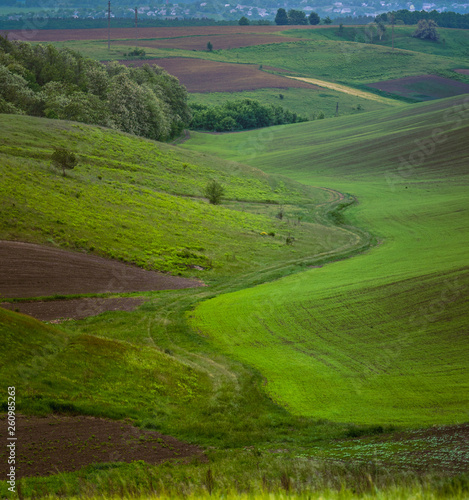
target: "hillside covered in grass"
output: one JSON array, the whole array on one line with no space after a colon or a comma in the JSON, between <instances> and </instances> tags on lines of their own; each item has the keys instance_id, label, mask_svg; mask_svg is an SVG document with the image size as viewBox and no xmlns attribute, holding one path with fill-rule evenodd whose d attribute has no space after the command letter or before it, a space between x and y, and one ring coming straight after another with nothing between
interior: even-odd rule
<instances>
[{"instance_id":1,"label":"hillside covered in grass","mask_svg":"<svg viewBox=\"0 0 469 500\"><path fill-rule=\"evenodd\" d=\"M356 242L356 234L336 227L316 215L315 206L327 202L331 196L328 191L307 187L277 176L269 176L254 168L200 154L189 153L179 148L146 140L114 131L66 122L11 115L1 115L0 167L4 181L0 188L3 202L0 214L0 238L55 245L75 251L88 252L134 264L149 269L205 278L233 275L271 266L282 267L281 262L300 261ZM51 165L52 146L66 146L78 156L79 164L65 176ZM204 188L214 179L226 189L222 205L211 205L204 197ZM285 245L288 237L295 238L295 246ZM209 273L205 276L195 266Z\"/></svg>"},{"instance_id":2,"label":"hillside covered in grass","mask_svg":"<svg viewBox=\"0 0 469 500\"><path fill-rule=\"evenodd\" d=\"M197 134L185 145L198 150L215 151L227 158L246 161L270 172L281 173L304 183L327 186L356 194L360 204L347 211L347 219L372 231L381 243L369 253L249 290L221 296L199 305L190 322L201 334L208 335L224 352L257 368L268 380L267 389L274 399L296 414L327 418L336 421L418 426L436 423L455 423L467 420L467 345L464 326L468 311L465 296L469 280L465 251L468 231L467 169L468 102L466 96L396 110L368 113L366 123L359 117L344 117L340 120L295 125L273 132L272 139L254 154L239 145L248 143L254 134L245 133L213 137Z\"/></svg>"}]
</instances>

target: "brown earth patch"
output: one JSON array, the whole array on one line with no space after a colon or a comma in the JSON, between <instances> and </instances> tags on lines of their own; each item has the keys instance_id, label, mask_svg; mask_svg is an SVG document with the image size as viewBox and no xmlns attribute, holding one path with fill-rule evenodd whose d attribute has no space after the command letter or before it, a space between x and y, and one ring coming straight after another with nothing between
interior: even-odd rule
<instances>
[{"instance_id":1,"label":"brown earth patch","mask_svg":"<svg viewBox=\"0 0 469 500\"><path fill-rule=\"evenodd\" d=\"M469 93L469 84L446 78L435 75L422 75L384 81L368 84L368 86L374 88L394 94L422 101L444 98Z\"/></svg>"},{"instance_id":2,"label":"brown earth patch","mask_svg":"<svg viewBox=\"0 0 469 500\"><path fill-rule=\"evenodd\" d=\"M42 321L49 321L57 323L70 319L82 319L91 316L97 315L107 311L133 311L146 300L144 298L136 297L120 297L116 298L90 298L63 300L39 301L15 303L0 303L0 307L31 316Z\"/></svg>"},{"instance_id":3,"label":"brown earth patch","mask_svg":"<svg viewBox=\"0 0 469 500\"><path fill-rule=\"evenodd\" d=\"M202 282L141 269L137 267L95 256L27 243L8 241L0 241L0 296L4 298L27 298L43 296L95 293L118 293L185 288L203 286Z\"/></svg>"},{"instance_id":4,"label":"brown earth patch","mask_svg":"<svg viewBox=\"0 0 469 500\"><path fill-rule=\"evenodd\" d=\"M143 40L139 40L139 47L152 48L171 48L187 50L207 50L207 43L211 42L214 50L223 49L229 49L276 43L282 43L301 40L297 38L271 34L245 34L235 33L233 34L222 34L175 37L165 39ZM124 45L135 46L135 40L122 42L119 44Z\"/></svg>"},{"instance_id":5,"label":"brown earth patch","mask_svg":"<svg viewBox=\"0 0 469 500\"><path fill-rule=\"evenodd\" d=\"M227 63L197 59L176 57L145 60L125 61L118 61L125 65L140 66L144 64L155 64L163 68L169 73L177 77L189 92L199 93L212 92L233 92L245 90L254 90L264 88L304 88L313 89L317 88L308 83L264 72L255 65Z\"/></svg>"},{"instance_id":6,"label":"brown earth patch","mask_svg":"<svg viewBox=\"0 0 469 500\"><path fill-rule=\"evenodd\" d=\"M16 448L16 470L17 478L33 476L45 476L65 472L72 472L92 463L129 462L139 460L152 464L178 459L186 462L192 458L203 462L207 461L202 448L153 431L139 429L125 422L85 416L74 417L70 416L53 415L46 417L31 417L16 414L16 434L18 441ZM0 477L6 478L8 463L9 449L3 446L0 450ZM3 414L0 423L0 437L3 443L7 442L7 418Z\"/></svg>"},{"instance_id":7,"label":"brown earth patch","mask_svg":"<svg viewBox=\"0 0 469 500\"><path fill-rule=\"evenodd\" d=\"M458 69L454 70L455 72L466 75L469 75L469 69Z\"/></svg>"},{"instance_id":8,"label":"brown earth patch","mask_svg":"<svg viewBox=\"0 0 469 500\"><path fill-rule=\"evenodd\" d=\"M214 35L221 34L225 35L241 33L241 34L264 33L276 33L295 28L295 26L216 26L194 27L159 27L139 28L138 35L140 39L149 38L159 38L182 37L202 35ZM11 30L7 33L10 39L15 39L34 42L48 42L78 40L107 40L108 36L107 28L100 29L74 29L52 30ZM135 39L135 30L132 26L128 28L111 28L111 40L122 39ZM301 29L320 29L325 26L301 26Z\"/></svg>"}]
</instances>

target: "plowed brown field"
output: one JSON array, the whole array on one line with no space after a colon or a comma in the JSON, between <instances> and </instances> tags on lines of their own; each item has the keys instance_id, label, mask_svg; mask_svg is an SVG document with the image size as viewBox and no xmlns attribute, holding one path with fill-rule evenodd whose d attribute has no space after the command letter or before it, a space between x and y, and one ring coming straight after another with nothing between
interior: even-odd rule
<instances>
[{"instance_id":1,"label":"plowed brown field","mask_svg":"<svg viewBox=\"0 0 469 500\"><path fill-rule=\"evenodd\" d=\"M27 243L7 241L0 241L0 295L5 298L25 298L42 296L113 292L117 293L186 288L203 285L199 281L176 277L142 269L137 267L95 256Z\"/></svg>"},{"instance_id":2,"label":"plowed brown field","mask_svg":"<svg viewBox=\"0 0 469 500\"><path fill-rule=\"evenodd\" d=\"M374 83L368 84L368 86L394 94L423 101L444 98L469 93L469 84L435 75L423 75L421 76L414 76L391 80L382 81Z\"/></svg>"},{"instance_id":3,"label":"plowed brown field","mask_svg":"<svg viewBox=\"0 0 469 500\"><path fill-rule=\"evenodd\" d=\"M187 90L194 93L215 92L233 92L266 88L304 88L313 89L318 88L307 83L264 72L258 69L257 65L238 64L217 62L200 59L184 58L165 58L160 59L125 61L119 61L124 64L138 66L145 64L156 64L178 78L181 83L186 86Z\"/></svg>"},{"instance_id":4,"label":"plowed brown field","mask_svg":"<svg viewBox=\"0 0 469 500\"><path fill-rule=\"evenodd\" d=\"M188 288L202 286L202 282L144 270L137 267L91 255L69 252L60 249L20 242L0 241L0 298L31 298L45 296L95 293L119 293ZM118 298L88 298L65 300L35 301L16 303L4 303L0 302L0 306L23 313L44 321L67 318L79 319L99 314L105 311L123 310L130 311L142 304L143 299L135 297L120 297Z\"/></svg>"},{"instance_id":5,"label":"plowed brown field","mask_svg":"<svg viewBox=\"0 0 469 500\"><path fill-rule=\"evenodd\" d=\"M99 418L81 416L77 417L54 415L42 418L17 415L16 421L18 434L21 438L21 446L17 447L17 478L32 476L45 476L62 472L72 472L92 463L144 461L151 464L177 459L185 461L190 457L203 462L208 461L200 447L182 442L172 437L163 435L153 431L139 429L126 422L113 421ZM0 453L0 474L2 478L6 477L8 465L6 458L7 448L3 447ZM7 419L2 415L0 419L0 436L6 436L7 428Z\"/></svg>"},{"instance_id":6,"label":"plowed brown field","mask_svg":"<svg viewBox=\"0 0 469 500\"><path fill-rule=\"evenodd\" d=\"M288 26L217 26L195 27L168 27L138 28L138 34L139 38L159 38L182 37L205 35L215 35L220 34L227 35L239 33L244 34L260 33L264 34L281 32L295 27ZM107 40L108 36L108 30L104 28L102 29L75 29L53 30L13 30L9 31L9 38L35 42L81 40ZM135 30L132 26L128 28L115 28L111 29L111 39L135 39ZM301 26L301 29L319 29L323 26Z\"/></svg>"},{"instance_id":7,"label":"plowed brown field","mask_svg":"<svg viewBox=\"0 0 469 500\"><path fill-rule=\"evenodd\" d=\"M89 298L62 300L38 301L32 301L17 303L0 303L0 307L31 316L38 320L59 323L72 319L82 319L100 314L107 311L133 311L146 300L144 298L136 297L117 297L115 298Z\"/></svg>"}]
</instances>

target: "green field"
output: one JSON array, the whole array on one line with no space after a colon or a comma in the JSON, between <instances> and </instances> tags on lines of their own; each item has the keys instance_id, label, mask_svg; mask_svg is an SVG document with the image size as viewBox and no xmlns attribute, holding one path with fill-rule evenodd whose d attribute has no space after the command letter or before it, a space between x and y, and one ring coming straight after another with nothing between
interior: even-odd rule
<instances>
[{"instance_id":1,"label":"green field","mask_svg":"<svg viewBox=\"0 0 469 500\"><path fill-rule=\"evenodd\" d=\"M228 100L243 99L254 99L266 104L279 105L311 120L316 119L323 113L325 118L335 117L337 102L339 106L338 116L352 114L361 114L368 111L372 111L389 107L381 103L371 100L353 96L330 89L316 89L312 86L311 90L294 88L280 89L264 89L232 93L218 92L189 94L189 102L210 105L219 105Z\"/></svg>"},{"instance_id":2,"label":"green field","mask_svg":"<svg viewBox=\"0 0 469 500\"><path fill-rule=\"evenodd\" d=\"M392 51L389 47L351 42L341 42L333 40L307 40L296 42L216 51L212 54L206 53L201 58L232 62L246 62L285 69L296 75L355 85L370 83L376 81L417 75L437 73L467 66L467 59L462 57L453 57L428 54L410 50L396 49Z\"/></svg>"},{"instance_id":3,"label":"green field","mask_svg":"<svg viewBox=\"0 0 469 500\"><path fill-rule=\"evenodd\" d=\"M202 279L207 286L191 289L138 293L146 302L133 312L114 311L58 324L46 324L0 308L0 379L17 390L17 414L87 415L122 420L205 447L207 461L175 461L152 466L142 461L93 463L75 472L21 479L18 498L183 498L414 499L469 498L467 427L469 411L469 387L467 331L469 271L467 252L469 228L468 171L469 95L416 104L397 101L393 108L324 89L307 103L308 89L264 90L249 93L192 95L192 101L216 104L227 98L250 97L310 114L321 108L328 119L236 133L210 134L190 132L174 146L84 124L16 115L0 115L0 239L26 241L103 256L155 270ZM466 32L444 29L445 47L409 38L412 27L397 27L394 53L386 39L382 45L356 43L356 28L346 28L341 38L334 28L301 32L304 41L196 54L203 58L231 62L247 62L288 69L292 73L363 88L367 82L420 74L451 75L452 69L467 67ZM106 42L68 42L63 44L99 58L119 59L128 48L115 41L109 56ZM80 163L65 176L50 164L54 146L65 146L77 154ZM222 205L210 205L203 188L214 178L226 188ZM154 50L149 56L194 56L194 51ZM6 481L0 478L0 497L9 497ZM340 99L339 118L331 118ZM466 423L456 431L449 425Z\"/></svg>"},{"instance_id":4,"label":"green field","mask_svg":"<svg viewBox=\"0 0 469 500\"><path fill-rule=\"evenodd\" d=\"M343 117L339 127L334 120L294 125L272 133L272 139L254 151L244 147L257 137L255 132L209 137L197 133L185 146L199 150L216 151L226 158L249 162L269 172L281 173L314 186L327 186L357 195L360 204L346 212L347 221L370 230L380 239L380 245L364 255L316 269L277 282L234 294L222 295L199 306L193 314L192 325L232 356L258 368L268 381L267 389L271 396L296 414L345 422L376 423L414 426L465 421L467 417L467 348L464 336L464 324L468 309L464 299L469 279L466 255L468 220L467 184L469 179L462 153L467 132L467 98L457 98L428 105L367 114L366 125L359 117ZM433 135L439 142L428 142Z\"/></svg>"},{"instance_id":5,"label":"green field","mask_svg":"<svg viewBox=\"0 0 469 500\"><path fill-rule=\"evenodd\" d=\"M254 168L224 161L202 154L189 154L183 149L85 125L16 116L1 115L0 124L2 139L0 152L3 181L0 192L4 202L0 211L0 239L19 239L88 252L137 264L145 268L210 279L237 275L271 267L283 268L282 263L306 261L319 252L330 251L355 239L354 234L338 230L329 223L326 228L309 208L327 200L330 196L327 191L307 187L279 176L269 176ZM51 166L52 146L70 146L79 157L79 165L65 177ZM225 200L220 206L210 205L203 196L205 185L214 178L225 187ZM297 239L298 246L293 248L284 244L288 235ZM194 264L207 269L203 276L193 269ZM281 209L286 216L282 219L276 217Z\"/></svg>"},{"instance_id":6,"label":"green field","mask_svg":"<svg viewBox=\"0 0 469 500\"><path fill-rule=\"evenodd\" d=\"M468 52L469 35L468 30L461 29L439 28L437 30L441 39L437 42L419 39L411 36L415 32L416 26L401 26L397 25L394 29L394 47L400 49L448 57L454 57L467 58ZM329 40L343 42L353 42L392 47L392 27L386 24L386 31L381 41L371 26L358 26L352 27L344 26L341 35L338 27L316 30L308 30L294 29L282 32L283 36L292 36L312 40ZM370 35L374 36L370 42Z\"/></svg>"}]
</instances>

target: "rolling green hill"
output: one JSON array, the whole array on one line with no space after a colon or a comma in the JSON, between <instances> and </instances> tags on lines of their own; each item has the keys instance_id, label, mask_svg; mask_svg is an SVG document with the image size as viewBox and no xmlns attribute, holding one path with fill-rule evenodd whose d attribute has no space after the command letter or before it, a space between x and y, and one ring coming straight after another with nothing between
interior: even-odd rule
<instances>
[{"instance_id":1,"label":"rolling green hill","mask_svg":"<svg viewBox=\"0 0 469 500\"><path fill-rule=\"evenodd\" d=\"M423 53L448 57L457 57L466 58L468 54L467 50L469 38L468 30L462 29L440 28L437 29L441 39L437 42L411 37L417 26L401 26L397 25L394 29L394 47L400 49ZM308 30L294 29L281 32L285 36L292 36L312 40L328 40L364 43L373 44L390 47L392 46L392 26L386 24L386 31L380 40L375 28L371 26L358 26L352 27L344 26L341 33L338 27L316 30ZM370 42L370 34L372 37L372 42Z\"/></svg>"},{"instance_id":2,"label":"rolling green hill","mask_svg":"<svg viewBox=\"0 0 469 500\"><path fill-rule=\"evenodd\" d=\"M3 177L0 192L3 202L0 211L0 238L55 245L77 251L89 252L131 263L150 269L202 277L196 266L205 268L204 278L237 275L271 266L282 267L281 262L292 262L310 258L319 252L330 251L355 239L355 234L322 223L311 210L315 205L326 202L331 196L328 191L308 187L281 177L267 175L257 169L202 154L189 153L183 149L92 126L14 115L0 115L0 170ZM50 165L53 146L67 146L79 156L79 165L65 177ZM210 205L203 196L205 186L214 178L225 187L225 197L221 205ZM293 249L284 243L288 236L297 238L298 245ZM286 215L281 219L277 217L279 210Z\"/></svg>"},{"instance_id":3,"label":"rolling green hill","mask_svg":"<svg viewBox=\"0 0 469 500\"><path fill-rule=\"evenodd\" d=\"M18 411L45 415L57 411L123 418L139 418L143 421L154 415L154 408L158 407L161 415L180 405L187 408L193 399L209 392L210 384L205 374L152 347L134 346L129 343L105 339L85 334L71 335L26 316L0 309L1 361L0 378L16 388L18 393L17 404Z\"/></svg>"},{"instance_id":4,"label":"rolling green hill","mask_svg":"<svg viewBox=\"0 0 469 500\"><path fill-rule=\"evenodd\" d=\"M197 133L186 145L197 150L216 151L226 158L248 162L269 172L281 173L309 185L330 187L357 195L359 204L346 212L346 219L378 236L381 244L369 253L249 290L221 296L200 305L193 314L192 325L227 353L259 369L268 380L267 389L273 398L296 414L363 423L389 423L414 426L467 421L467 346L464 335L468 308L464 298L469 282L466 254L469 206L467 196L469 177L467 172L468 98L460 97L396 110L369 113L364 117L352 117L295 125L272 131L271 139L255 151L243 147L256 139L256 132L209 137Z\"/></svg>"}]
</instances>

